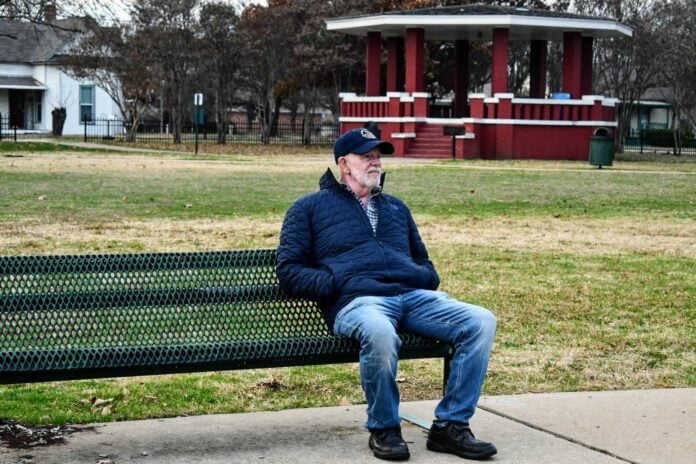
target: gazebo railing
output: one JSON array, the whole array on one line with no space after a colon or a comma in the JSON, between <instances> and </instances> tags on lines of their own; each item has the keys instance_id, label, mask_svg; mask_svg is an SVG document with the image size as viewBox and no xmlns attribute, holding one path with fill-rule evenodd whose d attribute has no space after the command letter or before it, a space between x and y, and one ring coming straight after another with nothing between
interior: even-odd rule
<instances>
[{"instance_id":1,"label":"gazebo railing","mask_svg":"<svg viewBox=\"0 0 696 464\"><path fill-rule=\"evenodd\" d=\"M613 102L602 97L587 96L582 99L567 100L520 98L515 98L510 94L499 94L493 98L485 98L481 95L470 95L470 116L474 118L489 119L508 119L520 121L571 121L575 122L590 121L614 121L614 106Z\"/></svg>"},{"instance_id":2,"label":"gazebo railing","mask_svg":"<svg viewBox=\"0 0 696 464\"><path fill-rule=\"evenodd\" d=\"M498 94L494 97L486 97L482 94L469 94L469 117L476 119L506 119L520 121L569 121L573 122L594 121L615 121L615 100L597 96L585 96L581 99L554 99L516 98L511 94ZM349 93L341 95L341 118L371 118L378 121L387 118L421 118L434 117L443 118L443 114L431 115L430 109L429 93L418 94L390 93L386 96L374 97L357 96Z\"/></svg>"},{"instance_id":3,"label":"gazebo railing","mask_svg":"<svg viewBox=\"0 0 696 464\"><path fill-rule=\"evenodd\" d=\"M359 117L368 114L377 117L386 117L390 116L390 97L356 97L352 94L341 94L342 102L341 115L349 117ZM399 108L398 112L403 111Z\"/></svg>"}]
</instances>

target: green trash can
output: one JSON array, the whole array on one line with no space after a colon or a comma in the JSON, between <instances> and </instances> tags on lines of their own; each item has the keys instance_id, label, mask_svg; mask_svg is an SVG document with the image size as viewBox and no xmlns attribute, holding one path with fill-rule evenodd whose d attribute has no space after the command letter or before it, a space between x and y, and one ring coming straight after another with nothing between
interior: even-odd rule
<instances>
[{"instance_id":1,"label":"green trash can","mask_svg":"<svg viewBox=\"0 0 696 464\"><path fill-rule=\"evenodd\" d=\"M614 142L609 129L602 127L596 129L590 138L589 155L589 163L601 169L604 166L610 166L613 164L614 152Z\"/></svg>"}]
</instances>

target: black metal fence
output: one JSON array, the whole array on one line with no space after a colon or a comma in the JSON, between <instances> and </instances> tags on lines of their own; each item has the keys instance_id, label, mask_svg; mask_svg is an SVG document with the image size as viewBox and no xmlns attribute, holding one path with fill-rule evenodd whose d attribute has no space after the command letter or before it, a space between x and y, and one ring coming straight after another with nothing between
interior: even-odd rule
<instances>
[{"instance_id":1,"label":"black metal fence","mask_svg":"<svg viewBox=\"0 0 696 464\"><path fill-rule=\"evenodd\" d=\"M11 139L16 141L17 137L17 128L11 128L10 121L9 117L4 117L0 113L0 140L4 140Z\"/></svg>"},{"instance_id":2,"label":"black metal fence","mask_svg":"<svg viewBox=\"0 0 696 464\"><path fill-rule=\"evenodd\" d=\"M252 122L233 120L224 131L224 143L291 145L332 145L339 134L339 126L335 124L315 124L307 131L301 121L294 123L287 121L280 121L265 134L259 122ZM94 119L83 124L85 141L109 140L140 142L166 142L170 143L174 141L174 134L169 123L158 121L142 121L138 123L136 129L132 132L132 123L116 119ZM181 128L181 143L213 144L220 143L217 124L213 123L196 125L188 123Z\"/></svg>"},{"instance_id":3,"label":"black metal fence","mask_svg":"<svg viewBox=\"0 0 696 464\"><path fill-rule=\"evenodd\" d=\"M267 144L282 145L306 145L331 146L339 135L339 125L326 123L315 124L306 132L301 120L293 124L288 121L280 121L266 140ZM83 136L85 141L115 140L124 142L128 141L128 132L131 127L130 123L115 119L94 119L83 125ZM624 139L624 151L628 153L671 155L676 154L672 137L664 137L658 142L646 132L634 131ZM225 134L225 143L260 144L264 143L263 131L258 121L250 122L245 119L231 121ZM140 122L130 141L139 142L155 142L172 143L174 139L170 124L149 120ZM181 143L195 143L197 138L199 144L219 144L217 127L214 123L196 126L189 123L181 129ZM11 126L9 117L0 114L0 140L16 140L24 131ZM696 157L696 137L690 136L681 147L681 156Z\"/></svg>"},{"instance_id":4,"label":"black metal fence","mask_svg":"<svg viewBox=\"0 0 696 464\"><path fill-rule=\"evenodd\" d=\"M660 139L652 137L648 137L645 132L636 132L624 138L624 151L628 153L654 154L663 155L676 155L692 157L696 157L696 138L690 137L685 140L679 151L675 146L674 140L672 136Z\"/></svg>"}]
</instances>

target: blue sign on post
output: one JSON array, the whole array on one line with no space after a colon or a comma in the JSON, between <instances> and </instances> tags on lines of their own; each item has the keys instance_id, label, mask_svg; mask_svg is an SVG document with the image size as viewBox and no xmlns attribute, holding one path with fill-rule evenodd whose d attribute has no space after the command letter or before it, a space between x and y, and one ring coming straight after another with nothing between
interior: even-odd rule
<instances>
[{"instance_id":1,"label":"blue sign on post","mask_svg":"<svg viewBox=\"0 0 696 464\"><path fill-rule=\"evenodd\" d=\"M557 93L553 93L551 97L553 99L570 99L570 93L564 92L555 92Z\"/></svg>"}]
</instances>

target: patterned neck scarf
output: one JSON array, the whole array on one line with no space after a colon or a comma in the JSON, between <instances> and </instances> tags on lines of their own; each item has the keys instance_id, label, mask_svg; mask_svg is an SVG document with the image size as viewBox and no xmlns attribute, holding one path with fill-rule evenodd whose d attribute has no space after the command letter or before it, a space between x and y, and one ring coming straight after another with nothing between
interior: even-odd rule
<instances>
[{"instance_id":1,"label":"patterned neck scarf","mask_svg":"<svg viewBox=\"0 0 696 464\"><path fill-rule=\"evenodd\" d=\"M343 188L350 192L353 196L358 202L366 214L369 221L372 227L374 233L376 233L377 224L379 215L375 198L376 195L371 195L368 200L366 204L364 204L355 192L346 184L341 184Z\"/></svg>"}]
</instances>

